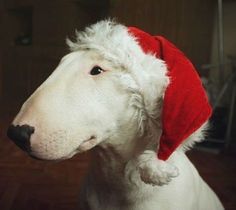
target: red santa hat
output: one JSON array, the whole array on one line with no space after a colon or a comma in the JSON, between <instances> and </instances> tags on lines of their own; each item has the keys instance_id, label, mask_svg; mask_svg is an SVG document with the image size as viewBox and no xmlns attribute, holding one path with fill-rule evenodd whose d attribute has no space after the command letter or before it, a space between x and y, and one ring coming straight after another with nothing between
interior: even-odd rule
<instances>
[{"instance_id":1,"label":"red santa hat","mask_svg":"<svg viewBox=\"0 0 236 210\"><path fill-rule=\"evenodd\" d=\"M175 151L177 147L181 145L183 141L199 128L208 120L211 114L212 110L197 72L192 64L184 54L171 43L163 37L159 36L153 36L135 27L128 27L128 33L134 37L142 49L144 53L154 54L158 58L164 60L168 69L168 75L170 79L170 83L167 88L164 97L162 113L162 135L161 135L159 148L157 152L159 159L166 160Z\"/></svg>"}]
</instances>

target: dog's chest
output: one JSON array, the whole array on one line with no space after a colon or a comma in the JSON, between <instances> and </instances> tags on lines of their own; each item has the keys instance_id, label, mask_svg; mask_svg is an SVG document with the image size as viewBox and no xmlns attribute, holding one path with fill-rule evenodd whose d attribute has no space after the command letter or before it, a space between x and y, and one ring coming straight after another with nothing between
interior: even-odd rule
<instances>
[{"instance_id":1,"label":"dog's chest","mask_svg":"<svg viewBox=\"0 0 236 210\"><path fill-rule=\"evenodd\" d=\"M165 203L160 201L159 197L160 198L157 187L153 187L150 185L143 184L140 180L136 181L136 185L132 179L134 185L133 187L127 186L126 190L117 189L116 185L111 188L111 186L104 184L91 182L88 179L83 188L81 195L80 201L83 202L84 209L82 208L81 210L140 210L154 210L152 209L159 210L168 209ZM164 203L161 206L160 203Z\"/></svg>"}]
</instances>

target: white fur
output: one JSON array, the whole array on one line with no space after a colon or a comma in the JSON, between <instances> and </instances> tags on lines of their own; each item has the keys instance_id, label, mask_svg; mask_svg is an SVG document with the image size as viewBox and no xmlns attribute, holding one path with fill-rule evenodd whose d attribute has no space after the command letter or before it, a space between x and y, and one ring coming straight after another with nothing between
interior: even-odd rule
<instances>
[{"instance_id":1,"label":"white fur","mask_svg":"<svg viewBox=\"0 0 236 210\"><path fill-rule=\"evenodd\" d=\"M161 133L161 111L164 92L169 83L169 79L166 74L167 70L164 62L149 54L144 54L135 39L127 31L126 27L110 21L102 21L84 30L85 32L77 33L75 42L67 40L72 52L63 58L56 70L51 75L35 92L25 103L12 124L19 125L28 124L35 127L35 132L31 137L31 155L41 159L53 160L71 158L74 154L94 148L94 155L93 164L81 192L80 201L80 210L159 210L204 210L219 210L223 208L216 196L199 176L196 170L184 154L184 150L202 138L202 127L187 139L171 156L167 161L158 160L156 154ZM90 75L90 70L96 65L100 66L105 72L95 76Z\"/></svg>"}]
</instances>

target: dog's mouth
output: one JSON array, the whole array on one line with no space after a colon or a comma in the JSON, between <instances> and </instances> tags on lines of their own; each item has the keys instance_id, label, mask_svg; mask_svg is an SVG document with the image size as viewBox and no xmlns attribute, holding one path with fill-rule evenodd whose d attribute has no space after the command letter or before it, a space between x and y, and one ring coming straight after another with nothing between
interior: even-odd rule
<instances>
[{"instance_id":1,"label":"dog's mouth","mask_svg":"<svg viewBox=\"0 0 236 210\"><path fill-rule=\"evenodd\" d=\"M41 155L38 155L32 151L29 154L30 157L37 160L44 161L60 161L72 158L75 155L79 153L81 153L91 149L97 145L97 137L94 135L91 136L91 137L83 141L82 142L78 147L71 152L63 156L55 158L42 158Z\"/></svg>"},{"instance_id":2,"label":"dog's mouth","mask_svg":"<svg viewBox=\"0 0 236 210\"><path fill-rule=\"evenodd\" d=\"M82 142L76 150L78 154L79 153L80 153L88 150L96 146L98 142L97 141L97 137L94 135L93 134L90 138Z\"/></svg>"}]
</instances>

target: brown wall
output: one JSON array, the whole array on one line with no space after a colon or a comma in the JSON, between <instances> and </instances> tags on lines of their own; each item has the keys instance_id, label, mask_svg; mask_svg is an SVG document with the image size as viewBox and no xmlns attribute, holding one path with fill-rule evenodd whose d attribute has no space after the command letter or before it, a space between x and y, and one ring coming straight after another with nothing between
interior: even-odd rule
<instances>
[{"instance_id":1,"label":"brown wall","mask_svg":"<svg viewBox=\"0 0 236 210\"><path fill-rule=\"evenodd\" d=\"M119 0L112 1L110 13L113 16L118 17L118 20L129 25L135 25L153 34L160 34L165 36L173 42L189 56L194 63L198 65L209 62L210 49L213 20L214 4L214 0L173 0L169 1L163 0L131 0L127 1Z\"/></svg>"},{"instance_id":2,"label":"brown wall","mask_svg":"<svg viewBox=\"0 0 236 210\"><path fill-rule=\"evenodd\" d=\"M1 103L2 95L2 79L3 81L2 76L2 70L3 72L2 67L2 52L1 47L2 49L1 43L0 41L0 103ZM0 27L2 24L3 8L3 4L2 0L0 0ZM1 41L2 35L1 37L1 33L0 34L0 39ZM1 30L0 30L0 32L3 31ZM1 104L0 105L1 107Z\"/></svg>"},{"instance_id":3,"label":"brown wall","mask_svg":"<svg viewBox=\"0 0 236 210\"><path fill-rule=\"evenodd\" d=\"M197 65L208 62L209 59L214 5L213 0L174 0L170 1L162 0L131 0L127 1L121 0L52 0L48 1L36 0L0 0L3 9L2 18L1 29L4 29L1 35L1 47L2 55L0 58L0 72L2 69L2 80L0 76L0 85L2 81L2 89L1 106L6 108L13 107L18 107L27 97L51 72L58 62L62 55L68 52L65 42L65 36L73 34L75 28L81 30L87 25L105 17L116 17L117 20L127 25L135 25L153 34L162 34L172 41L186 53L192 60ZM32 44L25 46L16 43L16 40L22 33L32 37Z\"/></svg>"}]
</instances>

